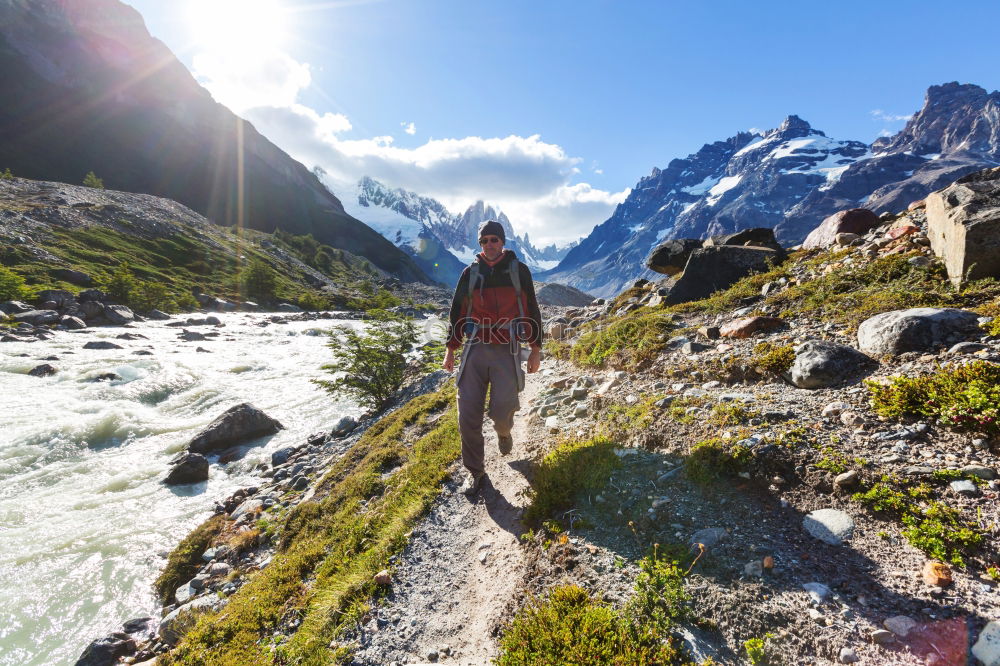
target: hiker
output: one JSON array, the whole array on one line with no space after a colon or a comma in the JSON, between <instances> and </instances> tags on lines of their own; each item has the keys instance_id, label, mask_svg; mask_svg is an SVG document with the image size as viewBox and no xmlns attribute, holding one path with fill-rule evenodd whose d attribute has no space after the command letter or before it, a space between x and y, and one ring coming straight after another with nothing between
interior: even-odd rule
<instances>
[{"instance_id":1,"label":"hiker","mask_svg":"<svg viewBox=\"0 0 1000 666\"><path fill-rule=\"evenodd\" d=\"M463 490L469 496L477 495L485 479L483 421L486 394L489 386L489 415L497 432L501 456L510 454L513 444L511 433L514 414L519 408L518 394L525 384L521 362L526 359L528 373L535 373L540 366L542 332L541 319L530 270L518 260L514 252L504 248L505 233L501 224L489 219L479 226L479 242L482 250L462 273L454 294L450 314L450 331L443 367L450 372L454 370L456 350L465 343L456 379L458 394L458 411L463 463L470 475ZM530 353L522 347L522 343L530 345Z\"/></svg>"}]
</instances>

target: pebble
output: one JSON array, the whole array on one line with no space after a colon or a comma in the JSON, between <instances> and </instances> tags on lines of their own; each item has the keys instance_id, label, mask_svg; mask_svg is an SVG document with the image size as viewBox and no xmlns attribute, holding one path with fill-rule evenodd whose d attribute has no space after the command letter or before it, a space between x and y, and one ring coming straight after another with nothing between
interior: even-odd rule
<instances>
[{"instance_id":1,"label":"pebble","mask_svg":"<svg viewBox=\"0 0 1000 666\"><path fill-rule=\"evenodd\" d=\"M978 489L972 481L965 479L952 481L949 485L951 490L955 493L960 495L971 496L978 494Z\"/></svg>"},{"instance_id":2,"label":"pebble","mask_svg":"<svg viewBox=\"0 0 1000 666\"><path fill-rule=\"evenodd\" d=\"M839 653L839 663L846 664L855 663L861 660L860 659L853 648L847 647L842 647Z\"/></svg>"},{"instance_id":3,"label":"pebble","mask_svg":"<svg viewBox=\"0 0 1000 666\"><path fill-rule=\"evenodd\" d=\"M840 419L843 424L850 427L855 427L863 425L865 422L864 418L858 413L851 411L847 411L840 414Z\"/></svg>"},{"instance_id":4,"label":"pebble","mask_svg":"<svg viewBox=\"0 0 1000 666\"><path fill-rule=\"evenodd\" d=\"M822 416L826 418L837 416L850 409L850 405L841 401L837 401L826 404L822 411Z\"/></svg>"},{"instance_id":5,"label":"pebble","mask_svg":"<svg viewBox=\"0 0 1000 666\"><path fill-rule=\"evenodd\" d=\"M696 531L691 537L689 544L693 546L698 543L703 544L706 548L710 548L722 542L727 537L727 531L723 528L707 528Z\"/></svg>"},{"instance_id":6,"label":"pebble","mask_svg":"<svg viewBox=\"0 0 1000 666\"><path fill-rule=\"evenodd\" d=\"M802 588L808 592L813 602L818 604L826 602L831 597L832 593L831 589L824 584L817 582L812 582L808 583L802 584Z\"/></svg>"},{"instance_id":7,"label":"pebble","mask_svg":"<svg viewBox=\"0 0 1000 666\"><path fill-rule=\"evenodd\" d=\"M822 509L811 512L803 520L803 528L812 536L831 545L841 545L844 539L848 539L852 536L854 528L854 522L849 515L842 511L834 509Z\"/></svg>"},{"instance_id":8,"label":"pebble","mask_svg":"<svg viewBox=\"0 0 1000 666\"><path fill-rule=\"evenodd\" d=\"M907 616L901 615L888 618L882 624L895 635L901 637L906 637L909 633L917 624L915 620Z\"/></svg>"},{"instance_id":9,"label":"pebble","mask_svg":"<svg viewBox=\"0 0 1000 666\"><path fill-rule=\"evenodd\" d=\"M880 645L885 645L894 641L895 637L893 633L889 631L880 629L872 632L870 636L873 642Z\"/></svg>"}]
</instances>

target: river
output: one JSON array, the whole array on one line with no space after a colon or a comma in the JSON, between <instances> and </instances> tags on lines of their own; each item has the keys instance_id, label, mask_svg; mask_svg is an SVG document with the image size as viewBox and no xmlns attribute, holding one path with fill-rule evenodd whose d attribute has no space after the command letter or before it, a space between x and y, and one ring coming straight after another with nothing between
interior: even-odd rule
<instances>
[{"instance_id":1,"label":"river","mask_svg":"<svg viewBox=\"0 0 1000 666\"><path fill-rule=\"evenodd\" d=\"M309 434L329 427L340 415L361 413L357 405L335 400L310 381L328 375L319 367L331 358L323 332L339 323L357 327L357 322L312 321L262 326L268 315L220 314L224 328L190 327L203 334L218 329L220 337L199 342L179 341L180 330L160 322L146 322L130 328L98 328L80 332L59 332L49 341L0 344L0 666L73 664L89 641L119 629L124 620L158 613L151 585L164 566L166 554L195 526L212 514L213 505L241 487L259 483L253 466L270 459L271 452L284 446L303 443ZM170 488L161 483L170 460L200 430L228 408L246 400L286 426L277 435L260 441L239 461L211 466L209 482ZM121 350L83 350L85 342L104 339L123 346ZM41 379L26 373L44 361L58 368L57 374ZM141 334L149 339L121 340L116 337L125 332ZM121 379L94 382L96 376L112 371Z\"/></svg>"}]
</instances>

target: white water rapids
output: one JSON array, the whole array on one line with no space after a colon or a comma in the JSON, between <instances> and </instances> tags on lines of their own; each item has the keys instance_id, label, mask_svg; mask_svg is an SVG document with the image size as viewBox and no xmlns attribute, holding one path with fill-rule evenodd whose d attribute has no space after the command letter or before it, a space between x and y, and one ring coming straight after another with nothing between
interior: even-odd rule
<instances>
[{"instance_id":1,"label":"white water rapids","mask_svg":"<svg viewBox=\"0 0 1000 666\"><path fill-rule=\"evenodd\" d=\"M165 555L194 527L211 514L213 505L241 487L260 483L252 469L279 447L302 444L310 433L329 428L339 416L361 412L355 405L336 401L309 380L328 376L319 366L332 360L322 332L338 324L358 322L319 321L259 326L265 315L221 314L225 328L191 327L202 334L219 329L221 336L198 342L179 342L181 329L150 321L131 328L98 328L76 333L58 332L51 341L0 343L0 666L73 664L90 641L119 629L125 620L158 612L151 585L165 563ZM275 436L258 441L243 459L223 465L212 463L208 483L170 487L161 484L170 460L198 431L238 402L250 402L286 426ZM124 347L120 350L83 350L85 342L106 339ZM59 373L42 379L26 373L45 361L56 367ZM149 338L131 341L115 339L124 332L139 333ZM114 372L121 380L93 382L93 376ZM148 349L150 356L133 354Z\"/></svg>"}]
</instances>

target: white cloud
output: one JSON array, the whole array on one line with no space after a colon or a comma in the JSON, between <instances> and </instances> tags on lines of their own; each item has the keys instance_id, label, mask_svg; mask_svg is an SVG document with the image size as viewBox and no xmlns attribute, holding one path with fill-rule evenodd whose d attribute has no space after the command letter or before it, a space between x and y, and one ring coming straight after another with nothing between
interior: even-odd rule
<instances>
[{"instance_id":1,"label":"white cloud","mask_svg":"<svg viewBox=\"0 0 1000 666\"><path fill-rule=\"evenodd\" d=\"M354 182L365 174L387 184L436 198L457 213L480 198L506 211L519 234L527 231L539 242L568 242L586 234L594 225L606 220L628 192L609 193L584 183L574 183L582 160L568 155L561 146L543 141L539 135L433 139L413 148L396 147L391 136L356 139L342 136L353 128L348 118L342 114L322 113L297 102L299 93L312 83L308 66L278 51L258 55L255 65L214 54L200 54L194 58L194 74L219 100L252 122L258 130L309 168L320 165L334 181ZM400 123L408 135L416 134L415 122Z\"/></svg>"},{"instance_id":2,"label":"white cloud","mask_svg":"<svg viewBox=\"0 0 1000 666\"><path fill-rule=\"evenodd\" d=\"M875 109L869 112L874 120L884 122L903 122L908 121L912 118L912 114L908 115L894 114L888 113L880 109Z\"/></svg>"},{"instance_id":3,"label":"white cloud","mask_svg":"<svg viewBox=\"0 0 1000 666\"><path fill-rule=\"evenodd\" d=\"M225 52L215 51L199 53L193 57L192 72L197 80L208 89L216 100L239 114L251 108L266 105L283 107L295 104L299 93L310 85L312 78L308 64L298 62L282 51L275 49L265 49L258 51L241 50Z\"/></svg>"}]
</instances>

